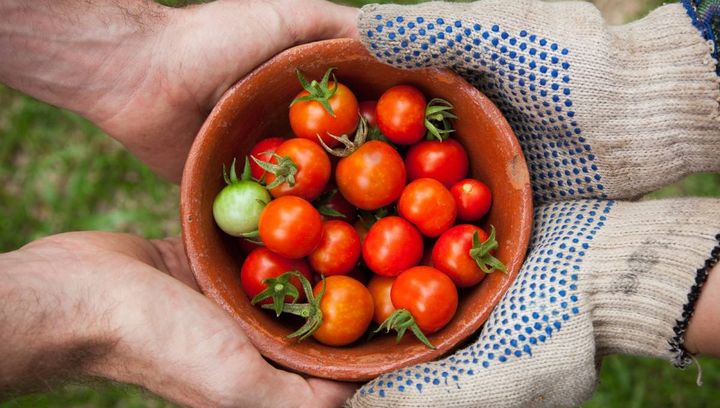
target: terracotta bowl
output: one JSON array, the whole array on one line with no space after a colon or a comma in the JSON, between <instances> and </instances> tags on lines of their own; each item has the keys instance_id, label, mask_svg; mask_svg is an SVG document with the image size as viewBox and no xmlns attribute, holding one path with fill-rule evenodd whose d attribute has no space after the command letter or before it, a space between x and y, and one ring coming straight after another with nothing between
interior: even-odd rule
<instances>
[{"instance_id":1,"label":"terracotta bowl","mask_svg":"<svg viewBox=\"0 0 720 408\"><path fill-rule=\"evenodd\" d=\"M181 210L183 239L192 270L203 292L233 316L260 352L267 358L288 369L314 376L349 381L363 381L398 368L435 359L447 353L480 328L515 278L524 258L532 225L532 205L528 171L521 149L509 125L491 101L452 71L438 69L400 70L376 61L357 40L341 39L302 45L283 52L258 68L227 91L207 119L194 142L184 170L181 191ZM251 305L241 288L239 274L242 262L236 240L222 233L213 220L212 201L224 185L221 169L236 157L244 157L258 140L272 136L290 136L287 105L301 89L294 70L299 67L309 78L319 79L328 67L337 67L337 78L352 89L360 100L377 99L384 90L398 84L413 84L428 96L444 98L452 103L458 116L455 135L468 150L472 176L486 182L494 193L494 204L484 223L496 226L499 246L496 256L508 266L508 274L493 273L472 289L462 291L458 313L445 328L428 338L438 349L430 350L409 333L398 345L393 335L382 335L344 347L327 347L310 338L302 342L286 339L287 335L299 327L277 319L272 314Z\"/></svg>"}]
</instances>

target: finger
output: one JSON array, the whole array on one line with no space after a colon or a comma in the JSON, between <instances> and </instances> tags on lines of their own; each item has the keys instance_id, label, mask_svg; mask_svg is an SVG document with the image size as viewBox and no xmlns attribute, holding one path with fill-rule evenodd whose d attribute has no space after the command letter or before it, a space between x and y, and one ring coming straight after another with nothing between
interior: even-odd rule
<instances>
[{"instance_id":1,"label":"finger","mask_svg":"<svg viewBox=\"0 0 720 408\"><path fill-rule=\"evenodd\" d=\"M159 261L155 267L179 280L194 290L199 291L200 289L190 268L184 249L182 242L179 237L173 237L160 240L151 240L150 242L159 256Z\"/></svg>"},{"instance_id":2,"label":"finger","mask_svg":"<svg viewBox=\"0 0 720 408\"><path fill-rule=\"evenodd\" d=\"M351 37L349 38L358 38L357 21L360 11L354 7L342 6L322 0L284 0L275 3L276 9L293 40L293 44L298 44L325 39Z\"/></svg>"},{"instance_id":3,"label":"finger","mask_svg":"<svg viewBox=\"0 0 720 408\"><path fill-rule=\"evenodd\" d=\"M312 390L318 404L318 405L334 407L340 406L355 393L358 387L357 384L337 382L314 378L312 378L307 380ZM313 406L318 406L313 404L307 404Z\"/></svg>"}]
</instances>

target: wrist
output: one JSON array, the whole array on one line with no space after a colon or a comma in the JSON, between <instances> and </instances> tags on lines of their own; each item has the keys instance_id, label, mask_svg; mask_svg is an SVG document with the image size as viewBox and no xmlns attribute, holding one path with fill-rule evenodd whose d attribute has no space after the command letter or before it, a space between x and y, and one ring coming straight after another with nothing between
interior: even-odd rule
<instances>
[{"instance_id":1,"label":"wrist","mask_svg":"<svg viewBox=\"0 0 720 408\"><path fill-rule=\"evenodd\" d=\"M36 98L79 113L96 122L111 116L119 109L117 101L143 81L151 65L155 44L162 33L162 29L171 9L146 0L101 1L89 3L62 0L49 7L44 3L9 0L0 5L0 59L4 62L0 68L0 81Z\"/></svg>"},{"instance_id":2,"label":"wrist","mask_svg":"<svg viewBox=\"0 0 720 408\"><path fill-rule=\"evenodd\" d=\"M4 300L0 305L0 359L0 393L12 393L35 388L39 385L63 381L85 375L111 351L114 345L113 333L102 319L107 313L99 308L98 295L86 284L88 280L81 268L73 268L71 263L64 263L75 257L69 249L54 246L52 237L32 244L16 251L0 255L0 298Z\"/></svg>"}]
</instances>

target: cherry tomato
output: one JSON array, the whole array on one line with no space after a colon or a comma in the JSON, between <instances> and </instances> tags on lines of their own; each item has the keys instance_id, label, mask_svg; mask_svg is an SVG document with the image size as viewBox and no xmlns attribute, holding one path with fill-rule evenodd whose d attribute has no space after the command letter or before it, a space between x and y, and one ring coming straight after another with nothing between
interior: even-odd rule
<instances>
[{"instance_id":1,"label":"cherry tomato","mask_svg":"<svg viewBox=\"0 0 720 408\"><path fill-rule=\"evenodd\" d=\"M234 236L241 236L256 230L261 213L271 198L266 188L259 183L250 179L250 173L243 172L243 176L239 180L235 170L235 162L233 162L229 174L224 174L227 184L217 195L213 203L213 216L216 223L225 233Z\"/></svg>"},{"instance_id":2,"label":"cherry tomato","mask_svg":"<svg viewBox=\"0 0 720 408\"><path fill-rule=\"evenodd\" d=\"M437 237L453 225L456 217L456 205L452 195L439 181L429 178L421 178L412 182L405 187L398 203L398 211L400 215L414 224L426 237Z\"/></svg>"},{"instance_id":3,"label":"cherry tomato","mask_svg":"<svg viewBox=\"0 0 720 408\"><path fill-rule=\"evenodd\" d=\"M480 181L473 179L465 179L453 185L450 191L455 201L459 219L466 222L470 222L479 220L486 215L490 208L492 201L492 195L488 186Z\"/></svg>"},{"instance_id":4,"label":"cherry tomato","mask_svg":"<svg viewBox=\"0 0 720 408\"><path fill-rule=\"evenodd\" d=\"M272 201L267 205L261 215L258 227L260 238L267 248L287 258L299 258L309 255L321 242L323 227L320 214L310 203L301 198L293 196L283 196Z\"/></svg>"},{"instance_id":5,"label":"cherry tomato","mask_svg":"<svg viewBox=\"0 0 720 408\"><path fill-rule=\"evenodd\" d=\"M381 276L396 276L404 270L418 264L423 256L423 240L419 231L407 221L397 216L389 216L379 220L370 228L363 244L363 259L368 268Z\"/></svg>"},{"instance_id":6,"label":"cherry tomato","mask_svg":"<svg viewBox=\"0 0 720 408\"><path fill-rule=\"evenodd\" d=\"M336 170L336 182L341 193L350 203L361 209L368 210L374 210L392 203L399 197L405 184L406 178L405 167L401 157L397 151L386 143L378 141L369 141L358 148L355 152L339 161Z\"/></svg>"},{"instance_id":7,"label":"cherry tomato","mask_svg":"<svg viewBox=\"0 0 720 408\"><path fill-rule=\"evenodd\" d=\"M262 161L271 161L272 155L276 150L286 139L279 137L272 137L261 140L250 150L250 156ZM265 174L265 170L260 167L253 159L250 160L251 172L251 176L256 180L261 180L263 175Z\"/></svg>"},{"instance_id":8,"label":"cherry tomato","mask_svg":"<svg viewBox=\"0 0 720 408\"><path fill-rule=\"evenodd\" d=\"M346 345L355 341L365 333L372 319L374 310L373 299L367 288L361 282L346 276L338 275L325 278L325 291L320 302L320 309L324 318L318 329L313 333L313 337L320 342L327 345L336 346ZM320 294L323 284L321 282L315 285L313 292L316 297Z\"/></svg>"},{"instance_id":9,"label":"cherry tomato","mask_svg":"<svg viewBox=\"0 0 720 408\"><path fill-rule=\"evenodd\" d=\"M477 232L480 243L488 240L488 234L479 227L468 224L460 224L450 229L440 236L433 247L432 256L432 264L436 268L449 276L458 287L467 287L475 285L484 279L487 274L481 270L471 255L470 252L473 247L473 235Z\"/></svg>"},{"instance_id":10,"label":"cherry tomato","mask_svg":"<svg viewBox=\"0 0 720 408\"><path fill-rule=\"evenodd\" d=\"M309 280L312 278L310 269L306 261L302 259L290 259L274 253L266 248L260 247L251 252L245 259L242 266L240 275L242 288L248 297L252 299L258 294L267 288L263 280L270 278L275 278L286 272L293 271L298 271ZM297 288L299 294L298 301L302 301L305 297L299 278L291 278L290 283ZM258 303L263 304L268 304L272 303L272 299L268 298ZM288 302L292 301L291 296L285 296L285 301Z\"/></svg>"},{"instance_id":11,"label":"cherry tomato","mask_svg":"<svg viewBox=\"0 0 720 408\"><path fill-rule=\"evenodd\" d=\"M464 148L460 143L453 139L447 139L441 142L436 140L422 142L413 146L408 150L405 161L409 180L429 177L439 181L449 188L454 184L467 176L469 165L468 156Z\"/></svg>"},{"instance_id":12,"label":"cherry tomato","mask_svg":"<svg viewBox=\"0 0 720 408\"><path fill-rule=\"evenodd\" d=\"M456 287L448 276L434 268L425 266L416 266L405 271L396 278L391 289L391 299L395 308L408 310L421 330L425 334L436 332L447 324L455 314L458 303L458 295Z\"/></svg>"},{"instance_id":13,"label":"cherry tomato","mask_svg":"<svg viewBox=\"0 0 720 408\"><path fill-rule=\"evenodd\" d=\"M376 109L377 103L376 101L364 101L359 103L359 111L362 116L367 122L370 127L377 126L377 113Z\"/></svg>"},{"instance_id":14,"label":"cherry tomato","mask_svg":"<svg viewBox=\"0 0 720 408\"><path fill-rule=\"evenodd\" d=\"M360 238L354 228L349 224L343 221L332 220L324 222L323 229L323 234L319 245L308 257L311 266L318 273L327 276L334 275L347 274L351 272L358 262L361 252Z\"/></svg>"},{"instance_id":15,"label":"cherry tomato","mask_svg":"<svg viewBox=\"0 0 720 408\"><path fill-rule=\"evenodd\" d=\"M399 85L386 90L377 102L377 121L379 129L391 142L402 145L408 145L416 143L425 135L425 113L427 101L422 93L416 88L406 85Z\"/></svg>"},{"instance_id":16,"label":"cherry tomato","mask_svg":"<svg viewBox=\"0 0 720 408\"><path fill-rule=\"evenodd\" d=\"M377 275L373 275L368 284L367 287L373 297L374 305L374 311L373 320L378 324L383 323L395 310L391 298L391 291L392 285L395 280L395 277L386 277Z\"/></svg>"},{"instance_id":17,"label":"cherry tomato","mask_svg":"<svg viewBox=\"0 0 720 408\"><path fill-rule=\"evenodd\" d=\"M356 128L359 120L357 99L349 88L339 82L337 90L328 100L333 111L334 116L323 107L321 103L315 100L295 102L290 108L289 115L291 128L297 137L308 139L318 144L318 135L329 146L334 147L340 143L327 134L339 136L352 134ZM299 98L309 95L309 91L303 90L295 98ZM330 81L327 88L331 89L335 86L335 82Z\"/></svg>"},{"instance_id":18,"label":"cherry tomato","mask_svg":"<svg viewBox=\"0 0 720 408\"><path fill-rule=\"evenodd\" d=\"M272 164L279 165L284 169L275 174L270 173L266 174L266 183L269 187L278 177L286 177L285 181L269 190L273 197L279 197L289 195L297 196L309 201L316 199L324 190L330 177L331 167L329 158L323 149L317 144L301 138L293 138L287 140L278 147L274 153L282 159L273 158ZM296 173L291 177L294 177L294 185L290 185L290 181L287 177L287 173L292 165L296 166ZM292 164L285 163L285 158L291 160Z\"/></svg>"}]
</instances>

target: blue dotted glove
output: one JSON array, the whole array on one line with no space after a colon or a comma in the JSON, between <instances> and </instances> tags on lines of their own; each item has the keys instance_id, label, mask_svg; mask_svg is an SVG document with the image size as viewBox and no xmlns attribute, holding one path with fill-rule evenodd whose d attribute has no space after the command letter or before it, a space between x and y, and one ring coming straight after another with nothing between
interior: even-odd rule
<instances>
[{"instance_id":1,"label":"blue dotted glove","mask_svg":"<svg viewBox=\"0 0 720 408\"><path fill-rule=\"evenodd\" d=\"M639 23L609 29L593 6L586 3L487 0L469 4L427 3L416 6L366 6L358 22L364 43L380 60L405 68L446 66L459 72L492 99L503 112L519 138L527 158L537 204L533 236L527 259L517 278L473 343L448 358L383 375L364 386L348 404L352 406L577 406L590 396L596 383L597 368L603 356L614 352L669 358L682 367L690 360L682 347L683 335L701 284L720 253L720 201L687 199L636 203L606 200L636 197L695 170L720 171L720 142L718 138L718 101L720 95L711 46L698 31L682 5L664 6Z\"/></svg>"}]
</instances>

